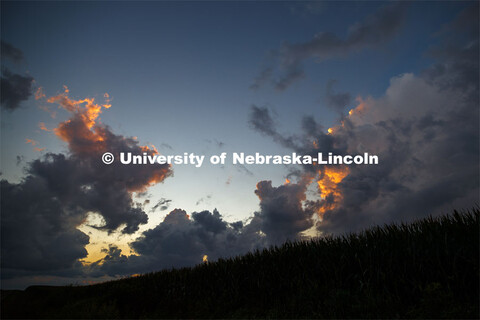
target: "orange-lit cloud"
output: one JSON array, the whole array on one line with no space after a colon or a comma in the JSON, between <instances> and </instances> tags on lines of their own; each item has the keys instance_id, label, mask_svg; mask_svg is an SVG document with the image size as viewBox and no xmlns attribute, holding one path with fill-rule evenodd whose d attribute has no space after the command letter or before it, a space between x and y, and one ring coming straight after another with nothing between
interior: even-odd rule
<instances>
[{"instance_id":1,"label":"orange-lit cloud","mask_svg":"<svg viewBox=\"0 0 480 320\"><path fill-rule=\"evenodd\" d=\"M109 94L104 94L105 104L97 103L95 98L74 99L69 97L69 91L68 87L64 86L64 92L52 97L47 98L47 102L57 104L62 108L72 113L72 117L58 125L53 131L60 139L68 143L70 150L77 155L97 157L104 152L112 152L114 147L120 143L126 144L130 148L138 148L138 153L142 152L146 152L151 155L159 153L156 147L152 144L148 146L138 146L137 140L132 138L126 138L114 135L107 127L101 124L99 117L103 110L111 107L110 102L111 100ZM143 191L150 186L158 183L164 180L171 172L169 166L150 168L136 168L144 177L138 179L138 183L130 183L127 188L128 192L139 191ZM129 179L133 181L137 179Z\"/></svg>"},{"instance_id":2,"label":"orange-lit cloud","mask_svg":"<svg viewBox=\"0 0 480 320\"><path fill-rule=\"evenodd\" d=\"M349 168L346 166L324 166L319 172L318 189L323 199L321 203L323 205L320 207L319 214L323 215L326 211L334 209L337 204L342 200L343 196L338 185L349 173Z\"/></svg>"},{"instance_id":3,"label":"orange-lit cloud","mask_svg":"<svg viewBox=\"0 0 480 320\"><path fill-rule=\"evenodd\" d=\"M354 100L356 100L358 104L355 108L351 109L348 113L348 115L352 120L352 116L356 116L354 118L358 120L358 117L362 118L366 113L368 109L368 100L370 99L364 99L360 96L359 96ZM328 128L327 132L330 136L331 135L335 134L340 129L345 127L345 121L341 120L340 124L333 127Z\"/></svg>"},{"instance_id":4,"label":"orange-lit cloud","mask_svg":"<svg viewBox=\"0 0 480 320\"><path fill-rule=\"evenodd\" d=\"M53 130L58 137L69 144L72 147L76 149L75 152L86 153L99 152L106 149L106 145L103 143L105 139L105 131L100 127L95 127L98 121L98 118L102 111L102 105L95 103L95 98L88 98L76 100L68 97L69 90L67 86L64 86L64 92L55 96L47 98L47 102L56 104L74 114L72 118L61 123Z\"/></svg>"},{"instance_id":5,"label":"orange-lit cloud","mask_svg":"<svg viewBox=\"0 0 480 320\"><path fill-rule=\"evenodd\" d=\"M142 151L143 152L151 152L153 154L159 154L158 149L154 146L156 145L150 144L150 146L140 146L140 148ZM134 138L136 138L135 136Z\"/></svg>"},{"instance_id":6,"label":"orange-lit cloud","mask_svg":"<svg viewBox=\"0 0 480 320\"><path fill-rule=\"evenodd\" d=\"M104 94L105 104L103 104L103 107L108 109L109 108L111 107L111 99L108 93L106 93Z\"/></svg>"},{"instance_id":7,"label":"orange-lit cloud","mask_svg":"<svg viewBox=\"0 0 480 320\"><path fill-rule=\"evenodd\" d=\"M35 147L36 146L38 145L38 142L32 139L28 139L27 137L26 142L27 144L31 144L34 148L35 151L39 152L45 150L45 148L43 148Z\"/></svg>"},{"instance_id":8,"label":"orange-lit cloud","mask_svg":"<svg viewBox=\"0 0 480 320\"><path fill-rule=\"evenodd\" d=\"M43 122L39 122L39 128L43 131L51 131L53 130L49 130L48 127L47 129L45 123Z\"/></svg>"},{"instance_id":9,"label":"orange-lit cloud","mask_svg":"<svg viewBox=\"0 0 480 320\"><path fill-rule=\"evenodd\" d=\"M51 118L55 119L56 117L56 111L50 109L49 107L41 105L40 107L39 105L39 109L40 109L50 114Z\"/></svg>"},{"instance_id":10,"label":"orange-lit cloud","mask_svg":"<svg viewBox=\"0 0 480 320\"><path fill-rule=\"evenodd\" d=\"M39 143L38 142L32 139L28 139L27 137L26 142L28 144L32 144L30 145L35 146Z\"/></svg>"},{"instance_id":11,"label":"orange-lit cloud","mask_svg":"<svg viewBox=\"0 0 480 320\"><path fill-rule=\"evenodd\" d=\"M43 91L43 88L42 87L38 87L35 93L35 100L39 100L46 97Z\"/></svg>"},{"instance_id":12,"label":"orange-lit cloud","mask_svg":"<svg viewBox=\"0 0 480 320\"><path fill-rule=\"evenodd\" d=\"M359 95L356 99L356 100L358 103L357 107L354 108L349 111L349 116L356 115L360 116L364 114L366 112L367 108L367 102L360 96Z\"/></svg>"},{"instance_id":13,"label":"orange-lit cloud","mask_svg":"<svg viewBox=\"0 0 480 320\"><path fill-rule=\"evenodd\" d=\"M68 144L69 155L57 154L47 154L48 160L38 162L36 168L45 180L51 179L68 174L64 179L59 178L55 185L61 184L61 189L68 189L71 193L67 198L81 209L78 213L78 219L71 225L76 228L84 223L88 212L98 213L103 219L101 224L96 226L97 229L112 232L123 226L122 233L131 234L138 230L139 225L147 223L148 217L142 207L138 207L132 198L134 192L144 192L149 186L159 183L172 174L172 168L168 165L142 166L122 166L117 162L108 166L102 163L101 156L104 152L112 152L118 160L119 152L131 152L135 154L146 152L150 155L157 154L158 150L154 145L140 146L138 140L120 135L116 135L109 127L101 123L100 115L105 109L110 107L108 103L103 104L94 98L75 99L69 96L69 89L65 86L63 92L46 99L48 103L57 105L70 113L69 119L59 123L54 129L48 128L43 121L38 124L41 131L53 131L55 135ZM40 152L46 149L38 147L38 142L27 138L25 142L37 147L33 150ZM111 97L106 93L105 98L109 103ZM78 255L83 256L84 252ZM56 194L54 189L52 193Z\"/></svg>"}]
</instances>

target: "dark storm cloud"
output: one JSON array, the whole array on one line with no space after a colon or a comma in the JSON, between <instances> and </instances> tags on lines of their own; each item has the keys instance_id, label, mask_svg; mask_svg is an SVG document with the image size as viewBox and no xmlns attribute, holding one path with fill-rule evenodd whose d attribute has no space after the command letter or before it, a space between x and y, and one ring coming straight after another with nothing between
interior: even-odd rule
<instances>
[{"instance_id":1,"label":"dark storm cloud","mask_svg":"<svg viewBox=\"0 0 480 320\"><path fill-rule=\"evenodd\" d=\"M349 27L346 38L342 38L331 32L320 32L311 40L306 42L293 44L285 43L281 48L271 55L277 62L277 67L268 66L255 78L254 83L250 88L257 89L265 83L272 82L277 90L283 91L296 81L304 77L303 63L308 59L313 59L317 62L321 62L333 57L346 56L350 54L366 48L374 48L387 42L393 38L398 32L403 23L405 14L405 5L401 3L393 3L382 7L372 14L366 17L364 20ZM278 71L279 76L274 78L275 71Z\"/></svg>"},{"instance_id":2,"label":"dark storm cloud","mask_svg":"<svg viewBox=\"0 0 480 320\"><path fill-rule=\"evenodd\" d=\"M132 199L132 192L143 192L148 186L162 181L173 173L168 165L136 166L121 165L118 161L110 165L102 164L101 155L105 152L112 152L118 160L119 152L131 152L132 154L153 153L150 149L139 145L138 140L114 134L109 127L95 121L102 108L93 101L83 102L71 100L65 95L61 95L60 100L52 99L66 109L72 112L71 118L59 125L54 132L68 144L69 154L48 153L43 157L26 164L27 176L20 183L12 183L2 180L1 229L2 277L4 268L14 270L11 276L34 271L56 274L64 269L78 272L78 259L86 256L85 246L90 238L76 228L85 222L90 211L101 215L104 224L95 227L109 232L119 231L130 234L138 230L139 225L147 223L148 217L141 207L137 206Z\"/></svg>"},{"instance_id":3,"label":"dark storm cloud","mask_svg":"<svg viewBox=\"0 0 480 320\"><path fill-rule=\"evenodd\" d=\"M145 224L148 218L146 214L141 208L133 206L132 197L132 192L143 192L148 186L162 181L173 173L168 165L152 165L130 166L122 165L118 159L121 152L137 155L145 153L152 155L155 151L145 146L140 146L136 139L114 134L109 127L96 121L102 107L92 101L82 102L69 99L64 93L48 99L48 102L57 103L74 114L70 119L62 123L54 130L56 135L67 143L70 151L70 156L58 164L50 165L46 162L39 162L40 167L32 166L38 172L42 172L44 177L52 181L51 185L57 187L60 192L71 191L68 201L78 201L78 205L90 211L97 212L104 218L105 224L99 228L112 232L124 224L123 233L132 233L138 230L139 224ZM111 152L117 160L109 165L105 165L101 160L103 152ZM62 175L57 174L65 165Z\"/></svg>"},{"instance_id":4,"label":"dark storm cloud","mask_svg":"<svg viewBox=\"0 0 480 320\"><path fill-rule=\"evenodd\" d=\"M394 221L403 221L432 214L438 214L461 208L473 206L479 202L479 119L479 85L478 48L479 30L478 4L464 11L451 23L445 26L441 34L443 44L430 50L438 61L420 76L405 74L393 78L383 97L360 100L350 116L342 117L342 125L333 128L332 134L328 134L312 117L305 117L302 122L303 133L295 138L292 146L283 142L293 140L279 133L266 109L253 108L251 115L256 119L252 126L255 130L272 137L275 141L300 153L333 152L337 154L361 154L368 152L379 156L380 164L369 166L348 166L348 173L340 183L335 184L336 191L329 194L319 203L323 219L317 226L322 232L337 233L362 229L369 226ZM295 176L318 174L316 179L322 182L328 177L327 168L320 166L303 166L303 172Z\"/></svg>"},{"instance_id":5,"label":"dark storm cloud","mask_svg":"<svg viewBox=\"0 0 480 320\"><path fill-rule=\"evenodd\" d=\"M471 95L472 86L461 88L454 86L447 88L411 74L406 74L393 79L385 95L378 99L370 99L364 103L364 111L343 119L343 126L336 127L333 134L324 134L312 117L305 117L302 126L304 133L292 149L303 154L312 154L331 151L337 154L362 154L366 152L378 155L380 161L378 165L366 166L348 166L349 173L337 186L340 197L330 194L320 205L326 207L322 222L317 226L322 232L331 233L359 230L375 224L409 220L427 215L444 213L456 208L470 207L479 202L479 140L478 133L479 123L478 94ZM323 166L303 166L303 172L294 176L318 174L317 181L325 179ZM284 138L278 138L276 134L270 134L274 139L281 142ZM312 140L317 141L317 147L311 144ZM336 204L328 209L329 203Z\"/></svg>"},{"instance_id":6,"label":"dark storm cloud","mask_svg":"<svg viewBox=\"0 0 480 320\"><path fill-rule=\"evenodd\" d=\"M12 111L20 107L21 102L26 101L32 95L33 91L33 84L34 80L32 76L27 75L23 76L24 75L16 74L11 72L6 68L2 67L2 75L0 80L1 94L0 104L5 110Z\"/></svg>"},{"instance_id":7,"label":"dark storm cloud","mask_svg":"<svg viewBox=\"0 0 480 320\"><path fill-rule=\"evenodd\" d=\"M2 40L1 43L2 71L2 75L0 80L1 94L0 104L5 110L12 111L20 107L21 102L28 100L33 92L33 88L34 78L29 75L23 75L14 73L4 66L4 60L9 60L18 64L24 60L23 52L21 50Z\"/></svg>"},{"instance_id":8,"label":"dark storm cloud","mask_svg":"<svg viewBox=\"0 0 480 320\"><path fill-rule=\"evenodd\" d=\"M478 61L479 17L478 4L461 12L452 23L445 26L442 33L443 44L431 50L438 61L419 77L404 75L393 80L384 98L369 103L372 114L376 114L378 121L368 125L359 120L348 132L339 132L341 138L348 139L350 148L364 142L368 136L380 135L385 137L384 141L378 140L372 147L381 151L381 164L376 168L371 167L355 168L341 184L344 196L341 207L325 215L323 229L329 231L359 228L373 222L385 222L447 212L452 209L472 206L479 203L479 124L479 68ZM401 112L388 114L387 109L404 108Z\"/></svg>"},{"instance_id":9,"label":"dark storm cloud","mask_svg":"<svg viewBox=\"0 0 480 320\"><path fill-rule=\"evenodd\" d=\"M235 256L264 246L264 238L259 233L254 221L243 227L241 222L230 224L223 220L218 211L208 212L210 211L195 212L189 217L185 211L180 209L175 209L166 216L165 220L153 229L146 231L136 240L129 245L140 255L126 257L116 248L110 248L110 251L103 260L101 265L97 264L91 268L91 274L99 274L120 275L147 272L164 268L192 266L202 262L203 255L207 255L210 261L223 257Z\"/></svg>"},{"instance_id":10,"label":"dark storm cloud","mask_svg":"<svg viewBox=\"0 0 480 320\"><path fill-rule=\"evenodd\" d=\"M86 256L85 246L88 242L88 236L76 229L80 225L85 221L89 212L97 212L102 216L104 224L96 228L112 232L123 226L122 233L132 233L138 230L139 225L147 223L148 217L140 207L134 206L130 189L148 185L149 179L159 174L167 177L170 173L168 167L122 166L107 167L101 163L100 155L66 155L49 153L42 159L38 159L30 163L28 170L29 174L23 182L15 185L2 180L2 268L49 270L54 273L59 268L71 267L75 261ZM133 139L119 137L111 134L118 139L117 143L123 142L123 146L111 144L112 151L118 148L139 153L141 150Z\"/></svg>"},{"instance_id":11,"label":"dark storm cloud","mask_svg":"<svg viewBox=\"0 0 480 320\"><path fill-rule=\"evenodd\" d=\"M171 211L159 225L152 229L146 231L130 245L139 255L128 256L122 255L119 249L115 247L111 247L106 257L92 266L89 271L91 275L102 275L106 273L111 276L148 272L164 268L193 266L202 262L203 255L207 255L209 261L239 255L257 249L273 245L279 245L288 240L297 240L302 238L300 233L313 226L312 215L316 209L311 203L303 208L302 203L305 199L306 183L290 184L272 188L271 181L260 181L255 192L260 199L260 211L254 213L253 218L247 223L240 221L227 223L216 209L212 211L193 212L190 218L184 210L178 209Z\"/></svg>"},{"instance_id":12,"label":"dark storm cloud","mask_svg":"<svg viewBox=\"0 0 480 320\"><path fill-rule=\"evenodd\" d=\"M256 193L260 200L260 206L261 210L254 215L259 219L261 231L266 235L267 242L270 244L281 244L288 240L296 240L300 238L299 233L308 229L313 226L312 217L314 211L303 208L302 201L306 200L305 191L306 193L306 184L288 184L277 187L272 187L271 181L260 181L257 185Z\"/></svg>"},{"instance_id":13,"label":"dark storm cloud","mask_svg":"<svg viewBox=\"0 0 480 320\"><path fill-rule=\"evenodd\" d=\"M126 166L119 163L119 161L107 166L101 160L102 153L108 150L118 157L120 151L135 154L142 154L143 152L136 140L113 134L108 127L99 127L106 139L102 141L103 145L92 146L91 141L83 140L76 136L75 144L80 144L81 148L77 146L71 146L71 155L67 156L60 154L49 154L42 160L36 160L31 164L30 173L46 180L50 189L57 194L60 200L88 211L98 212L105 219L105 224L97 228L111 232L124 225L122 233L132 233L138 230L139 225L144 224L148 221L147 215L141 208L135 207L132 201L132 192L146 188L152 179L162 180L172 173L167 165L137 166ZM69 122L75 127L74 121Z\"/></svg>"},{"instance_id":14,"label":"dark storm cloud","mask_svg":"<svg viewBox=\"0 0 480 320\"><path fill-rule=\"evenodd\" d=\"M86 257L87 253L85 246L89 241L89 237L75 228L82 222L83 216L75 206L64 205L57 197L56 193L51 191L45 179L29 175L21 184L12 184L4 180L1 181L1 192L2 196L1 207L1 256L2 278L11 277L31 272L49 272L56 273L64 269L72 271L75 265L79 264L78 259Z\"/></svg>"},{"instance_id":15,"label":"dark storm cloud","mask_svg":"<svg viewBox=\"0 0 480 320\"><path fill-rule=\"evenodd\" d=\"M350 94L345 92L343 93L335 93L333 89L333 87L336 82L336 80L331 79L333 80L328 81L327 85L326 86L326 96L325 94L326 105L332 109L340 113L351 103L352 99L351 95Z\"/></svg>"},{"instance_id":16,"label":"dark storm cloud","mask_svg":"<svg viewBox=\"0 0 480 320\"><path fill-rule=\"evenodd\" d=\"M0 42L1 50L1 57L5 59L8 59L15 63L19 63L23 61L24 57L23 52L19 49L13 46L12 45L1 40Z\"/></svg>"}]
</instances>

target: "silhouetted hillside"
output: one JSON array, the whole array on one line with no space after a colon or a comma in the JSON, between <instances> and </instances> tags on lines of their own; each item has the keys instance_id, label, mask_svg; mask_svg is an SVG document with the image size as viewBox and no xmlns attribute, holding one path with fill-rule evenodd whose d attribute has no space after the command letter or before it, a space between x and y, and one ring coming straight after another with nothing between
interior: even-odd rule
<instances>
[{"instance_id":1,"label":"silhouetted hillside","mask_svg":"<svg viewBox=\"0 0 480 320\"><path fill-rule=\"evenodd\" d=\"M291 243L238 257L199 265L193 268L163 271L101 284L79 287L30 287L23 291L2 291L2 318L263 318L392 318L479 318L479 208L470 211L437 218L428 218L413 223L372 228L364 232L340 237L329 237L305 242Z\"/></svg>"}]
</instances>

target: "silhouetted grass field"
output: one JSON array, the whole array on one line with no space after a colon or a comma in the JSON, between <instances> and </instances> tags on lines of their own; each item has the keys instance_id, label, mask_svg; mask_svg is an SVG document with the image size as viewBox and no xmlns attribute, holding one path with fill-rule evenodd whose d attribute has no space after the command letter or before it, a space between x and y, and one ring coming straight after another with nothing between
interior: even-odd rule
<instances>
[{"instance_id":1,"label":"silhouetted grass field","mask_svg":"<svg viewBox=\"0 0 480 320\"><path fill-rule=\"evenodd\" d=\"M357 234L317 239L311 241L290 243L237 257L199 265L195 267L162 271L126 279L88 286L42 287L30 287L23 291L2 291L1 304L1 318L381 318L479 318L479 221L480 209L476 209L437 218L428 218L407 224L376 227Z\"/></svg>"}]
</instances>

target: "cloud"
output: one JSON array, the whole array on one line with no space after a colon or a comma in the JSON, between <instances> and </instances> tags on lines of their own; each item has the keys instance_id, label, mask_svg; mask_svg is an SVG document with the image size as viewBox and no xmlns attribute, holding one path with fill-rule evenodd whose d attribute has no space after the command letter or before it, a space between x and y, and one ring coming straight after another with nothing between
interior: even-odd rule
<instances>
[{"instance_id":1,"label":"cloud","mask_svg":"<svg viewBox=\"0 0 480 320\"><path fill-rule=\"evenodd\" d=\"M212 195L210 194L206 196L201 198L198 201L197 199L196 206L200 205L200 204L205 202L209 203L212 197Z\"/></svg>"},{"instance_id":2,"label":"cloud","mask_svg":"<svg viewBox=\"0 0 480 320\"><path fill-rule=\"evenodd\" d=\"M255 193L260 199L260 210L247 222L237 221L232 223L226 222L217 210L209 211L193 212L190 217L183 209L175 209L170 212L161 223L154 228L146 231L129 245L138 255L125 256L117 247L110 247L105 257L90 266L88 273L92 276L107 275L111 276L128 275L147 272L164 268L193 266L202 262L203 256L207 255L209 261L240 255L253 250L273 245L279 245L288 240L296 240L304 238L300 233L312 227L313 223L312 216L315 212L316 204L306 200L305 192L308 184L306 179L298 184L292 183L273 188L270 181L262 181L258 183Z\"/></svg>"},{"instance_id":3,"label":"cloud","mask_svg":"<svg viewBox=\"0 0 480 320\"><path fill-rule=\"evenodd\" d=\"M16 158L16 165L19 166L24 160L24 156L20 155L17 155Z\"/></svg>"},{"instance_id":4,"label":"cloud","mask_svg":"<svg viewBox=\"0 0 480 320\"><path fill-rule=\"evenodd\" d=\"M0 101L1 105L5 110L12 111L20 107L21 102L28 100L32 94L33 90L33 84L34 80L32 76L26 75L24 76L10 72L7 68L2 68L2 75L0 81L1 92L2 92Z\"/></svg>"},{"instance_id":5,"label":"cloud","mask_svg":"<svg viewBox=\"0 0 480 320\"><path fill-rule=\"evenodd\" d=\"M225 145L225 143L216 139L205 139L206 142L210 144L212 144L219 148L220 149L222 149Z\"/></svg>"},{"instance_id":6,"label":"cloud","mask_svg":"<svg viewBox=\"0 0 480 320\"><path fill-rule=\"evenodd\" d=\"M259 107L255 105L252 105L250 110L249 121L250 126L255 130L265 135L270 136L276 141L284 146L289 148L293 148L295 144L292 137L286 137L281 134L277 131L276 126L272 117L269 110L265 107Z\"/></svg>"},{"instance_id":7,"label":"cloud","mask_svg":"<svg viewBox=\"0 0 480 320\"><path fill-rule=\"evenodd\" d=\"M4 67L2 62L2 73L0 81L1 95L0 104L5 110L12 111L20 107L21 102L28 100L33 93L34 78L29 75L22 75L11 72L8 68ZM1 40L1 53L2 59L9 60L17 64L24 61L23 51Z\"/></svg>"},{"instance_id":8,"label":"cloud","mask_svg":"<svg viewBox=\"0 0 480 320\"><path fill-rule=\"evenodd\" d=\"M253 173L243 165L242 164L238 164L234 166L236 167L234 168L236 168L238 172L243 173L249 176L253 176Z\"/></svg>"},{"instance_id":9,"label":"cloud","mask_svg":"<svg viewBox=\"0 0 480 320\"><path fill-rule=\"evenodd\" d=\"M40 130L49 132L53 130L49 130L46 126L44 122L39 122L39 124L38 125Z\"/></svg>"},{"instance_id":10,"label":"cloud","mask_svg":"<svg viewBox=\"0 0 480 320\"><path fill-rule=\"evenodd\" d=\"M79 265L78 259L86 257L87 253L85 246L89 241L88 236L75 228L82 223L84 215L80 214L75 206L65 206L59 200L56 193L51 191L46 180L33 176L28 176L19 184L13 184L4 180L0 181L2 198L1 207L1 223L2 229L1 238L2 260L1 258L2 278L7 278L26 274L34 272L39 273L57 273L67 269L71 272Z\"/></svg>"},{"instance_id":11,"label":"cloud","mask_svg":"<svg viewBox=\"0 0 480 320\"><path fill-rule=\"evenodd\" d=\"M405 13L405 4L399 2L383 6L360 22L354 24L349 27L346 38L342 38L331 32L321 32L315 35L313 39L305 42L292 44L290 43L284 43L281 48L270 54L271 59L275 59L275 64L266 66L255 79L251 89L257 89L265 83L271 82L277 90L282 91L289 87L293 83L306 76L303 67L303 63L309 59L313 59L317 62L321 62L335 57L344 56L354 53L367 48L375 48L391 40L399 31L404 21ZM276 71L279 76L275 78Z\"/></svg>"},{"instance_id":12,"label":"cloud","mask_svg":"<svg viewBox=\"0 0 480 320\"><path fill-rule=\"evenodd\" d=\"M439 62L424 71L423 75L426 80L434 82L439 86L443 88L447 88L454 87L459 89L462 88L470 90L470 95L474 95L478 92L479 78L478 72L479 66L478 54L479 50L479 41L478 36L479 24L479 9L478 2L469 8L461 11L453 21L445 25L438 35L442 40L441 44L430 49L428 54Z\"/></svg>"},{"instance_id":13,"label":"cloud","mask_svg":"<svg viewBox=\"0 0 480 320\"><path fill-rule=\"evenodd\" d=\"M127 275L147 272L164 268L193 266L202 262L203 255L207 255L209 261L235 256L257 249L273 245L279 245L288 240L297 240L302 238L300 233L312 227L313 223L312 216L315 212L315 206L310 201L304 207L307 180L298 184L292 183L273 188L270 181L262 181L258 183L255 193L260 199L260 210L247 222L238 221L231 223L226 222L217 210L196 212L192 213L190 217L183 209L175 209L170 212L161 223L154 228L146 231L129 245L138 255L125 256L117 247L110 247L106 257L95 263L90 267L89 274L98 276L106 274L110 276Z\"/></svg>"},{"instance_id":14,"label":"cloud","mask_svg":"<svg viewBox=\"0 0 480 320\"><path fill-rule=\"evenodd\" d=\"M303 201L307 200L305 194L307 186L306 183L295 184L291 183L276 187L272 187L271 181L260 181L257 185L257 189L254 193L260 198L260 211L255 213L255 217L259 220L260 229L266 236L267 243L279 245L288 240L296 240L300 238L300 232L304 231L313 226L312 216L315 212L309 208L303 208Z\"/></svg>"},{"instance_id":15,"label":"cloud","mask_svg":"<svg viewBox=\"0 0 480 320\"><path fill-rule=\"evenodd\" d=\"M348 93L334 93L333 88L333 86L336 82L336 80L331 79L333 80L329 80L326 86L326 96L325 94L326 105L330 108L340 113L351 103L352 99L351 95Z\"/></svg>"},{"instance_id":16,"label":"cloud","mask_svg":"<svg viewBox=\"0 0 480 320\"><path fill-rule=\"evenodd\" d=\"M321 220L316 226L324 233L337 233L359 230L372 225L398 221L404 221L432 214L438 214L474 205L479 202L479 124L478 11L470 8L460 13L455 21L444 28L447 38L442 47L434 48L432 52L443 53L437 55L437 62L418 76L408 73L393 77L384 95L378 98L358 98L355 106L338 126L325 130L311 117L305 117L302 123L302 134L293 138L280 134L275 127L267 109L252 108L252 117L258 118L252 127L283 145L303 154L314 154L320 151L338 154L361 154L365 152L378 155L380 161L378 165L340 166L303 166L297 176L314 176L322 199L314 205ZM457 49L448 50L452 45L452 41L458 44Z\"/></svg>"},{"instance_id":17,"label":"cloud","mask_svg":"<svg viewBox=\"0 0 480 320\"><path fill-rule=\"evenodd\" d=\"M479 187L478 182L479 176L478 101L472 102L465 100L463 90L450 89L446 91L429 84L423 79L410 74L406 74L393 79L383 98L369 100L366 105L367 111L361 116L351 116L349 127L340 127L335 133L336 139L346 141L349 152L356 153L370 152L377 154L381 160L379 166L351 166L349 175L337 186L342 197L337 206L324 214L320 229L329 232L340 232L346 230L357 230L372 224L403 220L446 212L452 209L471 206L478 202Z\"/></svg>"},{"instance_id":18,"label":"cloud","mask_svg":"<svg viewBox=\"0 0 480 320\"><path fill-rule=\"evenodd\" d=\"M209 262L222 257L229 257L244 253L264 246L263 238L253 222L244 227L241 222L230 224L225 221L217 210L196 212L192 213L191 218L184 210L176 209L169 213L159 225L152 229L146 231L136 240L129 245L139 254L126 257L116 248L110 248L106 257L91 267L91 273L100 275L107 274L112 276L147 272L164 268L192 266L201 262L204 255L208 256Z\"/></svg>"},{"instance_id":19,"label":"cloud","mask_svg":"<svg viewBox=\"0 0 480 320\"><path fill-rule=\"evenodd\" d=\"M269 110L265 107L259 107L255 105L251 105L251 111L250 115L249 122L253 129L254 129L267 135L274 136L276 135L276 132L273 119L271 118Z\"/></svg>"},{"instance_id":20,"label":"cloud","mask_svg":"<svg viewBox=\"0 0 480 320\"><path fill-rule=\"evenodd\" d=\"M266 83L270 80L273 74L273 68L270 66L263 69L258 76L255 77L254 82L250 87L250 89L255 90L257 90Z\"/></svg>"},{"instance_id":21,"label":"cloud","mask_svg":"<svg viewBox=\"0 0 480 320\"><path fill-rule=\"evenodd\" d=\"M135 232L139 225L147 222L147 216L140 208L132 207L132 192L143 191L151 185L161 182L173 173L169 165L124 166L118 161L106 166L101 160L101 155L105 152L111 152L118 160L120 152L130 152L134 154L146 154L150 155L159 153L155 149L144 146L140 146L137 140L114 134L109 127L98 122L98 118L105 105L96 104L94 99L73 100L68 97L66 88L65 93L49 98L47 102L56 103L72 113L72 117L66 121L61 123L54 130L55 134L67 143L71 154L67 157L52 156L53 165L47 162L35 163L39 167L33 166L36 170L52 181L52 186L59 186L66 183L65 189L76 193L67 200L78 200L78 205L88 210L100 213L105 220L105 225L100 227L111 232L119 228L122 224L126 224L122 232L129 233ZM63 176L58 177L58 170L65 170ZM75 178L71 181L67 181L69 177Z\"/></svg>"},{"instance_id":22,"label":"cloud","mask_svg":"<svg viewBox=\"0 0 480 320\"><path fill-rule=\"evenodd\" d=\"M43 89L42 87L38 87L36 91L35 92L35 100L39 100L45 98L46 98L46 96L44 92L43 93Z\"/></svg>"},{"instance_id":23,"label":"cloud","mask_svg":"<svg viewBox=\"0 0 480 320\"><path fill-rule=\"evenodd\" d=\"M322 126L311 116L304 116L302 119L302 126L303 134L299 136L288 136L279 132L268 108L252 105L249 117L249 123L252 129L264 135L271 137L274 141L287 148L297 151L299 154L317 156L318 150L325 152L332 152L338 154L345 154L346 148L342 143L335 143L333 136L326 133ZM312 165L307 165L302 168L314 171L318 170Z\"/></svg>"},{"instance_id":24,"label":"cloud","mask_svg":"<svg viewBox=\"0 0 480 320\"><path fill-rule=\"evenodd\" d=\"M454 86L447 88L411 73L393 78L383 98L359 100L356 108L337 126L331 129L331 134L322 132L313 118L305 117L303 124L303 134L290 148L302 154L311 154L333 152L337 154L361 154L368 152L379 156L380 164L373 166L303 166L301 171L296 173L297 177L316 175L319 193L322 197L316 212L323 218L318 225L319 230L326 233L339 233L361 229L373 225L443 213L455 208L469 207L478 203L479 185L479 146L478 130L479 126L478 99L471 99L470 87L458 88ZM291 141L291 137L280 137L277 131L271 129L266 120L269 135L276 141L287 147L282 141Z\"/></svg>"},{"instance_id":25,"label":"cloud","mask_svg":"<svg viewBox=\"0 0 480 320\"><path fill-rule=\"evenodd\" d=\"M28 139L25 139L27 144L32 144L30 145L35 146L39 143L37 141L30 139L26 138Z\"/></svg>"},{"instance_id":26,"label":"cloud","mask_svg":"<svg viewBox=\"0 0 480 320\"><path fill-rule=\"evenodd\" d=\"M1 56L14 62L15 63L19 63L23 61L24 59L23 53L21 50L2 40L0 41L1 51Z\"/></svg>"},{"instance_id":27,"label":"cloud","mask_svg":"<svg viewBox=\"0 0 480 320\"><path fill-rule=\"evenodd\" d=\"M85 223L90 212L99 213L104 223L96 228L110 232L134 233L143 224L147 223L148 217L141 207L137 206L132 199L133 192L142 192L151 185L161 182L173 173L169 165L125 166L116 162L110 165L102 164L101 155L105 152L112 152L117 158L120 151L125 152L155 154L156 150L140 145L135 139L114 134L109 127L100 123L98 118L105 106L95 103L95 99L74 100L68 97L68 89L63 93L47 100L52 103L57 103L71 113L71 118L61 123L54 130L55 134L67 143L69 152L65 154L47 153L42 157L31 162L25 168L27 175L20 183L11 183L2 179L1 226L2 277L4 268L12 270L4 276L13 276L35 271L57 274L63 270L79 273L80 264L78 260L86 256L85 246L89 241L89 237L76 228Z\"/></svg>"},{"instance_id":28,"label":"cloud","mask_svg":"<svg viewBox=\"0 0 480 320\"><path fill-rule=\"evenodd\" d=\"M157 210L163 211L167 210L170 205L170 202L173 200L162 198L157 202L158 203L154 205L150 211L151 212L153 212Z\"/></svg>"},{"instance_id":29,"label":"cloud","mask_svg":"<svg viewBox=\"0 0 480 320\"><path fill-rule=\"evenodd\" d=\"M173 150L172 146L170 146L170 145L166 143L162 143L161 146L161 147L166 149Z\"/></svg>"},{"instance_id":30,"label":"cloud","mask_svg":"<svg viewBox=\"0 0 480 320\"><path fill-rule=\"evenodd\" d=\"M305 73L301 65L300 61L297 61L290 63L286 66L286 70L281 78L276 81L275 82L275 88L280 91L284 91L285 90L292 84L298 80L299 80L305 77Z\"/></svg>"}]
</instances>

